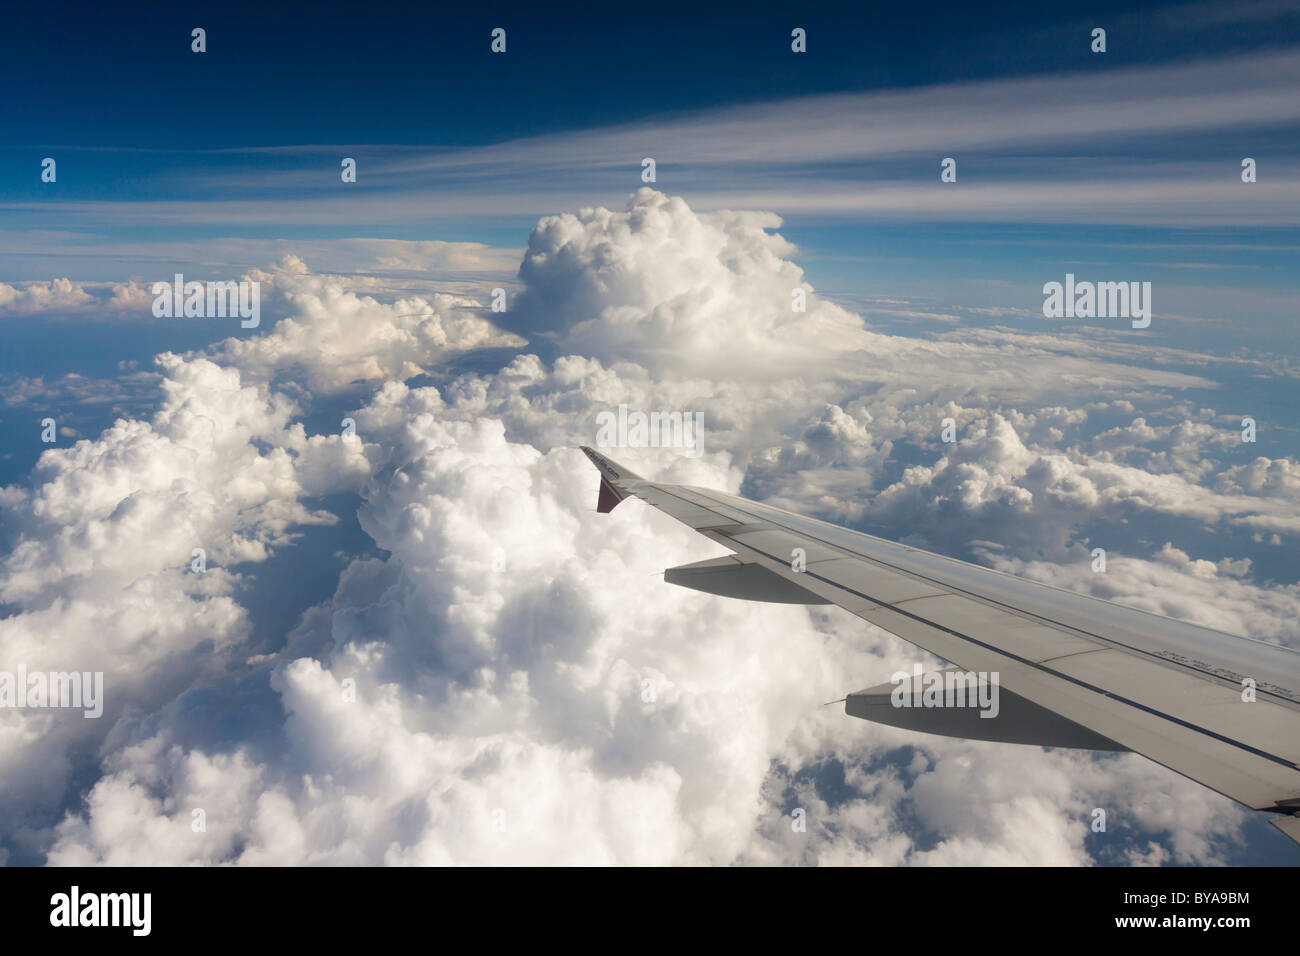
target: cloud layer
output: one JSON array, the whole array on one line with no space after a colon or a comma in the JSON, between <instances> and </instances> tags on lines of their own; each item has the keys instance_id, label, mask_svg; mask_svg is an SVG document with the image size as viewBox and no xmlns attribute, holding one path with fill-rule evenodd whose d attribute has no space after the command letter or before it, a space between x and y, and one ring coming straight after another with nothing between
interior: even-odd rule
<instances>
[{"instance_id":1,"label":"cloud layer","mask_svg":"<svg viewBox=\"0 0 1300 956\"><path fill-rule=\"evenodd\" d=\"M1116 360L1069 337L889 336L815 294L766 213L698 213L681 200L643 189L621 210L593 208L540 221L518 271L523 290L504 317L457 311L454 297L379 299L292 261L265 275L280 314L275 325L191 356L160 355L161 401L152 421L120 421L98 438L44 453L28 485L1 492L18 540L0 569L0 654L33 667L105 670L109 709L98 723L51 712L0 714L0 756L10 859L73 863L958 863L1219 862L1239 853L1246 815L1229 802L1138 757L1048 751L920 736L848 719L823 703L931 658L842 611L743 603L666 586L662 568L715 555L719 549L638 502L595 515L596 476L575 446L594 443L597 413L619 406L704 412L703 456L658 449L609 449L637 471L760 497L1103 596L1287 644L1299 643L1300 590L1257 577L1258 556L1295 533L1296 463L1245 454L1224 416L1180 403L1181 392L1208 384L1194 375ZM250 644L251 623L237 584L293 550L300 529L337 519L320 504L329 495L355 495L357 522L376 552L349 560L330 599L309 609L269 653ZM328 396L351 402L356 435L307 433L301 407ZM1115 571L1099 580L1082 560L1095 539L1117 529ZM442 370L466 351L510 346L518 353L486 370ZM1191 532L1209 525L1224 532L1213 547ZM1089 829L1097 807L1112 821L1107 835ZM945 417L959 424L957 443L939 440ZM194 547L206 549L208 570L191 570ZM807 312L791 310L793 288L807 293ZM549 342L555 350L525 350L523 337Z\"/></svg>"}]
</instances>

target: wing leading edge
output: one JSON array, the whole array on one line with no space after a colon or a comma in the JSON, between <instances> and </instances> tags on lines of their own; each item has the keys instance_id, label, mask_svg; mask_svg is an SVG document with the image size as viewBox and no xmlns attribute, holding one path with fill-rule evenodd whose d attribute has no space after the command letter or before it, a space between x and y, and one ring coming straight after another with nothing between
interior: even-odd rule
<instances>
[{"instance_id":1,"label":"wing leading edge","mask_svg":"<svg viewBox=\"0 0 1300 956\"><path fill-rule=\"evenodd\" d=\"M648 481L590 448L582 447L602 476L598 510L606 513L627 497L638 497L731 550L734 555L665 571L666 580L716 594L789 603L833 603L969 672L997 674L1001 701L995 720L984 720L975 710L901 713L887 702L889 684L847 695L846 713L920 731L1011 742L1135 751L1252 808L1278 814L1275 824L1300 842L1300 655L1281 646L1222 633L930 553L735 496L697 487ZM1243 681L1254 681L1254 702L1243 700Z\"/></svg>"}]
</instances>

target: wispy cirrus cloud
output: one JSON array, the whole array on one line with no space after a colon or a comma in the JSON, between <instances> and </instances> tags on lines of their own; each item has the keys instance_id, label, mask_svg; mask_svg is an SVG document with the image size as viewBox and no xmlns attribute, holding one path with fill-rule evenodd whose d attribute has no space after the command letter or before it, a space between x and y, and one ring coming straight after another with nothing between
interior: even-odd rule
<instances>
[{"instance_id":1,"label":"wispy cirrus cloud","mask_svg":"<svg viewBox=\"0 0 1300 956\"><path fill-rule=\"evenodd\" d=\"M1300 169L1283 147L1300 137L1300 47L1184 63L1035 76L862 93L838 93L728 107L468 147L399 147L360 144L221 151L219 163L202 163L205 152L133 153L134 176L149 177L151 197L116 201L66 195L57 203L10 201L0 207L20 219L40 215L42 223L201 228L282 225L406 225L440 219L539 215L594 202L618 202L639 179L643 157L655 158L659 178L700 208L763 208L809 216L1005 222L1134 223L1175 226L1300 224ZM358 158L358 182L344 187L336 171L341 156ZM1260 163L1259 181L1243 189L1238 163L1246 155ZM958 184L939 183L939 159L958 159Z\"/></svg>"}]
</instances>

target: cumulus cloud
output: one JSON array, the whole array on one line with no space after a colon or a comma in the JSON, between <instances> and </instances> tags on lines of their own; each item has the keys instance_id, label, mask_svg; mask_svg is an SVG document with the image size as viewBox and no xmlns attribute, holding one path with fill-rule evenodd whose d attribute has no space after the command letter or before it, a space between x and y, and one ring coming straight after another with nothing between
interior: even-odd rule
<instances>
[{"instance_id":1,"label":"cumulus cloud","mask_svg":"<svg viewBox=\"0 0 1300 956\"><path fill-rule=\"evenodd\" d=\"M0 311L27 314L46 311L78 309L92 302L93 298L81 284L73 282L66 277L43 282L32 282L14 286L0 282Z\"/></svg>"},{"instance_id":2,"label":"cumulus cloud","mask_svg":"<svg viewBox=\"0 0 1300 956\"><path fill-rule=\"evenodd\" d=\"M525 339L502 332L472 311L482 307L475 299L444 294L403 298L389 304L348 290L338 280L309 273L306 264L295 257L285 257L274 272L253 271L247 278L268 285L289 312L269 335L227 339L217 352L223 359L264 380L284 371L300 371L310 391L324 393L336 392L353 385L409 379L462 352L489 347L520 347Z\"/></svg>"},{"instance_id":3,"label":"cumulus cloud","mask_svg":"<svg viewBox=\"0 0 1300 956\"><path fill-rule=\"evenodd\" d=\"M128 711L158 708L200 675L217 673L250 633L246 610L232 598L238 566L263 561L272 549L291 543L294 527L337 520L332 514L305 506L302 498L359 483L369 470L359 445L337 436L306 436L290 401L261 387L244 385L237 370L166 354L158 357L164 400L152 421L120 420L98 438L43 453L28 488L8 487L0 498L13 544L0 566L0 599L10 612L0 622L0 649L10 671L20 663L31 671L104 672L106 713L99 720L83 720L81 713L6 710L0 718L9 745L0 749L0 805L10 826L35 825L57 800L73 769L67 754L99 743ZM193 574L194 549L202 549L207 570Z\"/></svg>"},{"instance_id":4,"label":"cumulus cloud","mask_svg":"<svg viewBox=\"0 0 1300 956\"><path fill-rule=\"evenodd\" d=\"M517 327L557 333L561 347L605 361L631 357L657 371L696 372L710 370L726 378L770 376L775 369L804 370L837 354L865 347L860 319L831 303L813 296L801 270L786 257L794 250L783 238L767 231L780 225L779 219L767 213L739 212L696 213L681 199L642 188L621 213L599 208L544 218L533 232L519 272L526 286L512 318ZM795 309L797 295L807 298L806 311Z\"/></svg>"},{"instance_id":5,"label":"cumulus cloud","mask_svg":"<svg viewBox=\"0 0 1300 956\"><path fill-rule=\"evenodd\" d=\"M154 298L146 286L133 279L122 282L88 282L74 281L65 277L42 282L28 282L15 285L0 283L0 314L35 315L54 317L69 315L81 317L107 315L115 317L144 317L149 315Z\"/></svg>"},{"instance_id":6,"label":"cumulus cloud","mask_svg":"<svg viewBox=\"0 0 1300 956\"><path fill-rule=\"evenodd\" d=\"M707 430L700 458L658 449L610 450L641 473L728 489L946 546L981 541L980 559L1026 575L1100 593L1068 550L1090 520L1256 521L1283 534L1296 496L1289 459L1233 462L1215 427L1181 427L1139 407L1200 380L1023 339L906 338L874 332L809 287L768 215L694 212L684 202L643 189L624 210L588 209L539 222L519 270L523 290L500 330L453 299L421 297L384 303L291 261L264 275L286 316L271 328L191 356L160 356L164 400L152 421L120 421L98 439L44 454L29 485L2 491L20 540L0 570L0 597L18 611L0 622L4 659L103 665L115 708L97 729L7 713L0 742L16 850L56 863L954 863L1223 862L1245 816L1225 799L1134 755L1102 756L925 737L849 719L822 704L931 657L840 610L733 602L665 585L658 572L722 550L639 502L595 515L595 474L574 446L594 441L597 413L618 405L704 411ZM1290 642L1297 615L1295 588L1260 583L1246 554L1212 555L1163 535L1149 555L1121 560L1104 596L1211 624ZM360 495L357 521L377 553L349 561L330 600L310 609L270 653L254 653L235 584L311 522L332 520L312 499L348 489ZM307 434L290 394L329 394L356 387L356 438ZM519 351L490 371L444 372L446 360L481 347L522 347L524 334L556 345L553 355ZM213 569L187 573L191 547L208 547ZM1098 806L1114 821L1104 840L1089 829ZM938 439L947 417L961 422L957 443ZM790 309L794 288L808 295L805 314Z\"/></svg>"}]
</instances>

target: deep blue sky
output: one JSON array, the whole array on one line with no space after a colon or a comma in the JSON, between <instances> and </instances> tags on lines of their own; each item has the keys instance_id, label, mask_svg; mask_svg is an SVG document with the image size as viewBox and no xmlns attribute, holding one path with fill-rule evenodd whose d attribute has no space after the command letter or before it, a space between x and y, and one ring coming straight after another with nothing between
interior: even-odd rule
<instances>
[{"instance_id":1,"label":"deep blue sky","mask_svg":"<svg viewBox=\"0 0 1300 956\"><path fill-rule=\"evenodd\" d=\"M200 147L352 142L463 145L622 120L665 112L825 91L875 89L1168 61L1281 42L1276 19L1220 24L1211 30L1189 28L1175 12L1152 19L1133 3L1079 2L979 4L729 3L428 4L220 3L94 5L56 1L12 7L0 37L0 74L6 90L2 143L12 146ZM1077 41L1081 24L1106 25L1110 48L1103 64ZM795 25L809 30L809 56L789 56L789 31ZM508 29L509 55L494 57L488 51L489 31L497 25ZM188 33L197 25L208 29L208 54L192 55Z\"/></svg>"}]
</instances>

